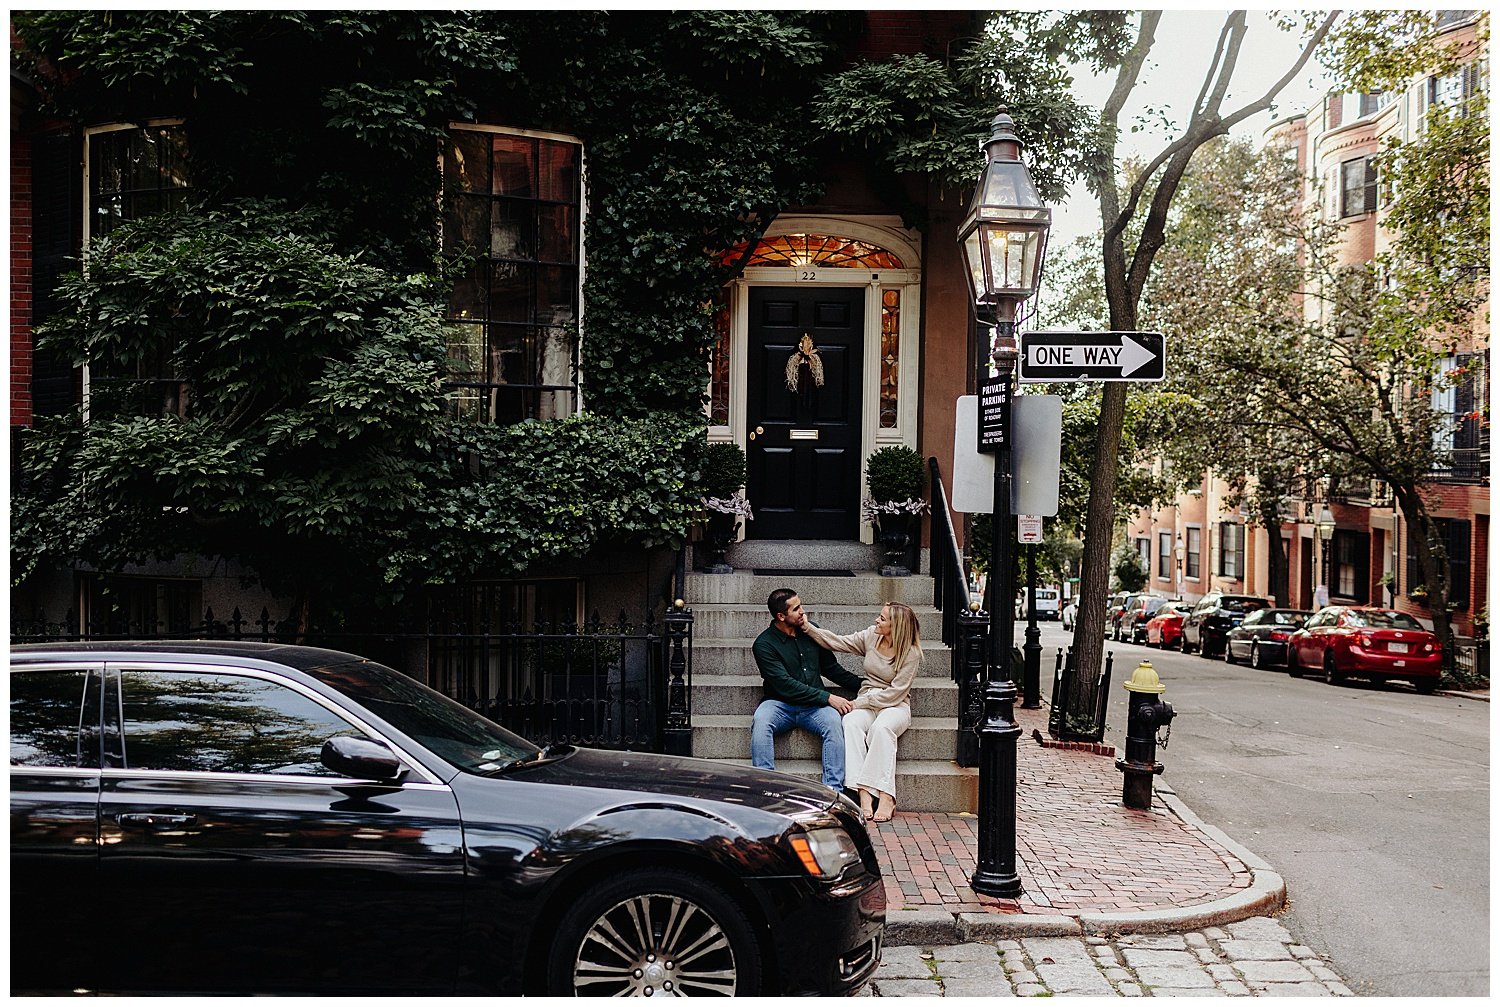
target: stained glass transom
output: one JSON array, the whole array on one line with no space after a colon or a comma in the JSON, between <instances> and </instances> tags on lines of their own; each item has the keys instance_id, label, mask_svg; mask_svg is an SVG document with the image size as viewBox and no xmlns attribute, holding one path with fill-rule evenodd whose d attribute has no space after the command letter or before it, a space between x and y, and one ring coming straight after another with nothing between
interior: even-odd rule
<instances>
[{"instance_id":1,"label":"stained glass transom","mask_svg":"<svg viewBox=\"0 0 1500 1007\"><path fill-rule=\"evenodd\" d=\"M898 256L874 244L847 238L814 234L791 234L764 238L758 241L746 264L747 267L765 266L882 269L902 269L904 265ZM721 255L722 263L735 263L745 254L746 245L742 243Z\"/></svg>"},{"instance_id":2,"label":"stained glass transom","mask_svg":"<svg viewBox=\"0 0 1500 1007\"><path fill-rule=\"evenodd\" d=\"M711 359L709 423L713 425L729 425L730 361L730 312L727 298L721 292L714 306L714 319L716 342Z\"/></svg>"},{"instance_id":3,"label":"stained glass transom","mask_svg":"<svg viewBox=\"0 0 1500 1007\"><path fill-rule=\"evenodd\" d=\"M881 320L881 347L880 351L881 371L879 394L879 428L884 429L896 429L898 425L899 407L899 367L900 311L901 291L894 289L884 289L882 293Z\"/></svg>"}]
</instances>

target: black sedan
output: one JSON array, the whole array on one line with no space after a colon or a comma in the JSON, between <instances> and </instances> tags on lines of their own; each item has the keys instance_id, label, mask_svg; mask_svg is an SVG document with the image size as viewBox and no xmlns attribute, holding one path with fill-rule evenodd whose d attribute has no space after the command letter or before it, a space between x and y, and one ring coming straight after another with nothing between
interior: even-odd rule
<instances>
[{"instance_id":1,"label":"black sedan","mask_svg":"<svg viewBox=\"0 0 1500 1007\"><path fill-rule=\"evenodd\" d=\"M291 646L174 642L14 647L10 673L12 989L146 992L668 995L849 994L861 988L878 963L886 910L880 870L857 807L828 788L784 775L682 758L570 747L539 748L404 675L352 655Z\"/></svg>"},{"instance_id":2,"label":"black sedan","mask_svg":"<svg viewBox=\"0 0 1500 1007\"><path fill-rule=\"evenodd\" d=\"M1283 666L1287 665L1288 641L1293 633L1301 628L1312 613L1304 610L1265 608L1250 612L1240 624L1232 629L1227 636L1225 660L1232 664L1242 657L1248 661L1251 667L1259 669L1271 666Z\"/></svg>"},{"instance_id":3,"label":"black sedan","mask_svg":"<svg viewBox=\"0 0 1500 1007\"><path fill-rule=\"evenodd\" d=\"M1196 649L1204 658L1216 658L1224 655L1228 633L1251 613L1259 609L1271 607L1271 603L1264 598L1213 591L1198 601L1182 624L1181 651L1186 654Z\"/></svg>"}]
</instances>

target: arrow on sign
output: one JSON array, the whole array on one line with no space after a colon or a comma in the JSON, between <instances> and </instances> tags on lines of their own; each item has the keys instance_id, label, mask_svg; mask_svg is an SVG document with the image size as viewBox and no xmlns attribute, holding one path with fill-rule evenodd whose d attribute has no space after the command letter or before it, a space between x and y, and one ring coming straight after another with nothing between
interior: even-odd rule
<instances>
[{"instance_id":1,"label":"arrow on sign","mask_svg":"<svg viewBox=\"0 0 1500 1007\"><path fill-rule=\"evenodd\" d=\"M1022 346L1020 380L1028 382L1052 382L1082 380L1103 381L1115 380L1158 381L1164 378L1165 348L1163 334L1142 332L1035 332L1021 334Z\"/></svg>"}]
</instances>

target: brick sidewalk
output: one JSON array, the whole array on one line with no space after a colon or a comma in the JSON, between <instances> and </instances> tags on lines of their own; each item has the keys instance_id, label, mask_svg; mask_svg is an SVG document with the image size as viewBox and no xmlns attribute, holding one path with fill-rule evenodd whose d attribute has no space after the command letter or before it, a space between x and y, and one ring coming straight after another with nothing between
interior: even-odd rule
<instances>
[{"instance_id":1,"label":"brick sidewalk","mask_svg":"<svg viewBox=\"0 0 1500 1007\"><path fill-rule=\"evenodd\" d=\"M1046 710L1015 710L1024 735L1018 740L1017 848L1023 895L1015 901L978 896L967 885L976 861L976 818L970 815L899 812L890 823L870 826L884 871L889 913L910 909L944 909L956 912L1051 914L1148 911L1196 905L1234 894L1252 886L1252 872L1239 858L1195 826L1178 819L1157 796L1150 811L1129 810L1121 804L1122 778L1111 757L1083 751L1041 747L1032 737L1033 730L1046 730Z\"/></svg>"}]
</instances>

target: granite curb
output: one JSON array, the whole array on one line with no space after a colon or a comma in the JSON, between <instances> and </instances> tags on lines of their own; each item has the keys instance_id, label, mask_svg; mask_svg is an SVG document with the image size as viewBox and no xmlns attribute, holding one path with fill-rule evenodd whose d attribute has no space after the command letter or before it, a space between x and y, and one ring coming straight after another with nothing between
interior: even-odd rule
<instances>
[{"instance_id":1,"label":"granite curb","mask_svg":"<svg viewBox=\"0 0 1500 1007\"><path fill-rule=\"evenodd\" d=\"M888 914L885 936L886 946L943 946L986 940L1039 937L1161 933L1201 929L1271 914L1284 906L1287 892L1283 878L1264 860L1194 814L1163 781L1157 781L1156 798L1185 825L1203 833L1241 860L1252 874L1251 886L1227 896L1192 905L1128 912L1105 913L1091 912L1045 914L952 912L944 910L901 910Z\"/></svg>"},{"instance_id":2,"label":"granite curb","mask_svg":"<svg viewBox=\"0 0 1500 1007\"><path fill-rule=\"evenodd\" d=\"M1467 699L1488 703L1491 699L1488 691L1481 692L1465 691L1458 689L1447 689L1439 688L1436 692L1437 695L1454 698Z\"/></svg>"}]
</instances>

